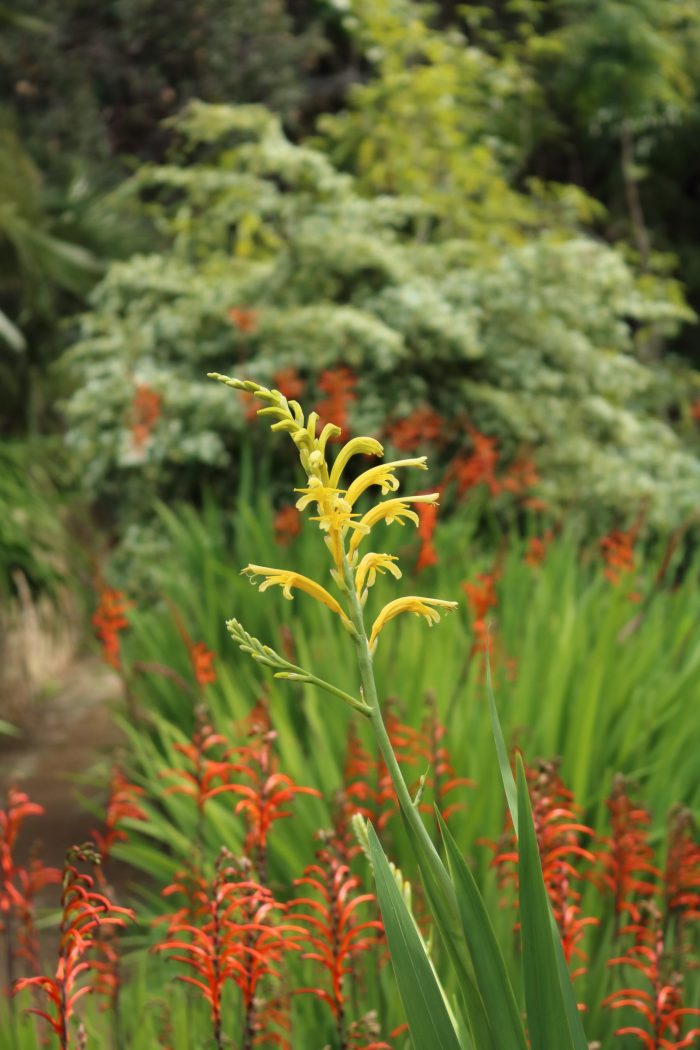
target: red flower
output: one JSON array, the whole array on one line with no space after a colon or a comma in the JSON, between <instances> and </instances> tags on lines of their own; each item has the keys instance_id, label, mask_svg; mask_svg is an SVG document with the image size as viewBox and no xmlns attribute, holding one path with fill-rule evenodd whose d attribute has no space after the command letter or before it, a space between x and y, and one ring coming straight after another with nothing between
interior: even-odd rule
<instances>
[{"instance_id":1,"label":"red flower","mask_svg":"<svg viewBox=\"0 0 700 1050\"><path fill-rule=\"evenodd\" d=\"M233 307L228 310L228 316L232 323L241 333L247 334L257 331L259 314L257 310L251 308L241 307Z\"/></svg>"},{"instance_id":2,"label":"red flower","mask_svg":"<svg viewBox=\"0 0 700 1050\"><path fill-rule=\"evenodd\" d=\"M57 966L54 976L40 976L22 979L15 983L14 993L28 987L38 987L45 993L54 1009L53 1014L31 1007L28 1012L36 1014L46 1020L57 1037L61 1050L68 1050L69 1043L68 1026L78 1000L91 991L90 984L79 984L80 977L92 967L85 957L94 940L96 932L107 925L123 926L125 918L134 918L132 910L114 906L105 895L93 891L94 881L92 877L78 870L77 863L93 863L100 861L90 844L80 847L73 847L68 853L63 874L63 888L61 898L62 914Z\"/></svg>"},{"instance_id":3,"label":"red flower","mask_svg":"<svg viewBox=\"0 0 700 1050\"><path fill-rule=\"evenodd\" d=\"M333 423L345 431L348 426L348 412L350 404L358 398L354 390L357 380L353 372L347 367L341 367L336 369L323 371L318 381L319 388L327 397L319 403L316 410L320 418L321 427L329 423ZM332 440L341 440L339 435Z\"/></svg>"},{"instance_id":4,"label":"red flower","mask_svg":"<svg viewBox=\"0 0 700 1050\"><path fill-rule=\"evenodd\" d=\"M129 606L122 591L99 585L99 605L92 617L92 622L102 646L103 661L117 670L121 670L120 644L119 633L130 626L125 613Z\"/></svg>"},{"instance_id":5,"label":"red flower","mask_svg":"<svg viewBox=\"0 0 700 1050\"><path fill-rule=\"evenodd\" d=\"M304 383L296 369L292 367L279 370L274 374L273 379L274 388L278 389L287 400L298 400L304 392Z\"/></svg>"},{"instance_id":6,"label":"red flower","mask_svg":"<svg viewBox=\"0 0 700 1050\"><path fill-rule=\"evenodd\" d=\"M433 792L433 801L421 804L421 812L434 813L434 805L437 805L443 819L447 822L455 812L465 807L465 802L447 799L454 791L466 787L474 787L474 781L456 775L449 750L445 742L447 730L439 717L435 695L431 693L426 698L427 713L422 724L422 736L425 743L422 753L428 764L429 771L424 787Z\"/></svg>"},{"instance_id":7,"label":"red flower","mask_svg":"<svg viewBox=\"0 0 700 1050\"><path fill-rule=\"evenodd\" d=\"M634 546L639 528L635 526L626 531L614 530L600 540L600 546L606 566L604 574L611 583L616 586L621 582L622 576L633 572L635 568L635 557Z\"/></svg>"},{"instance_id":8,"label":"red flower","mask_svg":"<svg viewBox=\"0 0 700 1050\"><path fill-rule=\"evenodd\" d=\"M537 468L533 460L526 456L520 456L510 464L501 483L503 489L516 495L524 493L536 487L541 479Z\"/></svg>"},{"instance_id":9,"label":"red flower","mask_svg":"<svg viewBox=\"0 0 700 1050\"><path fill-rule=\"evenodd\" d=\"M195 680L202 690L206 685L216 682L218 676L212 665L216 655L213 651L208 648L204 642L194 643L185 626L181 616L173 603L168 602L179 633L189 653Z\"/></svg>"},{"instance_id":10,"label":"red flower","mask_svg":"<svg viewBox=\"0 0 700 1050\"><path fill-rule=\"evenodd\" d=\"M145 384L138 384L135 389L135 393L131 405L131 431L134 448L141 449L150 436L161 414L162 406L162 396Z\"/></svg>"},{"instance_id":11,"label":"red flower","mask_svg":"<svg viewBox=\"0 0 700 1050\"><path fill-rule=\"evenodd\" d=\"M490 610L497 607L498 601L495 589L499 574L495 569L490 573L478 574L476 582L465 581L461 585L466 595L471 614L474 639L471 650L472 654L479 653L488 653L492 651L492 641L489 622L487 618Z\"/></svg>"},{"instance_id":12,"label":"red flower","mask_svg":"<svg viewBox=\"0 0 700 1050\"><path fill-rule=\"evenodd\" d=\"M700 1017L700 1009L682 1006L682 979L680 974L669 969L664 937L658 912L651 911L651 925L632 924L621 932L634 935L634 941L625 954L610 960L608 965L629 967L635 974L642 974L648 983L648 988L625 987L614 992L604 1000L604 1004L612 1009L630 1008L638 1013L642 1019L639 1025L620 1027L615 1034L636 1036L647 1050L679 1050L693 1045L700 1032L700 1026L683 1033L686 1017Z\"/></svg>"},{"instance_id":13,"label":"red flower","mask_svg":"<svg viewBox=\"0 0 700 1050\"><path fill-rule=\"evenodd\" d=\"M554 537L554 531L548 528L541 537L532 537L529 541L527 549L524 558L525 563L533 568L541 565L544 560L548 548Z\"/></svg>"},{"instance_id":14,"label":"red flower","mask_svg":"<svg viewBox=\"0 0 700 1050\"><path fill-rule=\"evenodd\" d=\"M235 768L237 777L249 782L238 781L230 786L231 792L241 797L235 808L235 812L244 816L248 829L245 845L246 851L254 861L259 880L265 884L267 878L267 849L270 830L274 823L292 815L286 807L298 793L321 797L320 792L315 789L296 785L289 776L278 771L276 759L273 753L273 745L276 735L275 730L267 729L260 733L253 729L251 743L234 749L238 759Z\"/></svg>"},{"instance_id":15,"label":"red flower","mask_svg":"<svg viewBox=\"0 0 700 1050\"><path fill-rule=\"evenodd\" d=\"M298 511L294 505L286 505L277 511L274 522L275 540L281 546L288 546L292 539L300 533L301 529L301 517Z\"/></svg>"},{"instance_id":16,"label":"red flower","mask_svg":"<svg viewBox=\"0 0 700 1050\"><path fill-rule=\"evenodd\" d=\"M616 927L620 915L627 914L635 923L640 921L640 905L647 904L656 892L660 873L653 863L653 851L648 842L648 828L651 819L647 810L633 801L628 792L624 778L618 775L614 779L613 789L606 803L610 816L611 836L602 839L605 848L597 854L603 866L603 884L614 898Z\"/></svg>"},{"instance_id":17,"label":"red flower","mask_svg":"<svg viewBox=\"0 0 700 1050\"><path fill-rule=\"evenodd\" d=\"M581 836L594 836L594 831L578 821L572 794L565 786L559 776L556 763L541 761L526 770L532 806L533 818L540 855L544 881L561 937L566 961L570 962L574 956L585 959L585 955L579 946L587 926L598 924L598 919L580 916L581 893L573 885L583 877L575 865L576 861L596 862L594 854L580 844ZM518 855L515 837L508 819L507 843L495 846L496 855L492 863L500 869L502 882L511 881L518 885ZM580 967L573 975L583 972Z\"/></svg>"},{"instance_id":18,"label":"red flower","mask_svg":"<svg viewBox=\"0 0 700 1050\"><path fill-rule=\"evenodd\" d=\"M226 738L216 732L206 723L195 730L190 744L175 743L174 748L185 757L189 768L174 769L165 771L163 776L176 779L177 783L167 789L168 793L187 795L195 800L200 814L204 809L206 802L220 794L232 792L235 788L231 778L238 768L230 759L231 750L227 745Z\"/></svg>"},{"instance_id":19,"label":"red flower","mask_svg":"<svg viewBox=\"0 0 700 1050\"><path fill-rule=\"evenodd\" d=\"M8 792L6 808L0 811L0 928L8 944L8 965L11 970L15 958L23 958L32 972L36 972L39 956L39 948L34 921L34 901L37 893L47 885L61 881L58 869L45 867L38 858L34 858L28 867L19 866L14 860L14 850L24 822L28 817L43 814L43 807L30 801L28 794L11 787ZM11 982L13 975L11 971L7 976Z\"/></svg>"},{"instance_id":20,"label":"red flower","mask_svg":"<svg viewBox=\"0 0 700 1050\"><path fill-rule=\"evenodd\" d=\"M421 541L421 545L416 565L416 573L425 568L438 563L438 555L433 543L433 538L437 522L438 504L415 504L419 519L418 534Z\"/></svg>"},{"instance_id":21,"label":"red flower","mask_svg":"<svg viewBox=\"0 0 700 1050\"><path fill-rule=\"evenodd\" d=\"M473 449L468 456L458 455L449 466L445 478L445 483L455 479L458 497L462 497L471 489L481 484L486 485L493 496L497 495L503 486L496 476L499 454L496 439L486 436L472 426L468 427Z\"/></svg>"},{"instance_id":22,"label":"red flower","mask_svg":"<svg viewBox=\"0 0 700 1050\"><path fill-rule=\"evenodd\" d=\"M382 940L383 924L377 919L359 919L359 911L376 900L371 893L358 893L360 881L338 857L332 849L324 848L317 853L319 863L309 866L303 877L295 880L295 885L306 887L310 895L290 901L290 908L297 909L293 913L293 921L306 927L306 950L302 957L316 962L328 980L326 986L306 987L297 990L296 994L313 994L328 1005L336 1021L339 1043L345 1046L347 993L346 981L353 971L353 962L357 956L373 948Z\"/></svg>"},{"instance_id":23,"label":"red flower","mask_svg":"<svg viewBox=\"0 0 700 1050\"><path fill-rule=\"evenodd\" d=\"M121 769L115 767L112 772L110 791L105 820L105 832L92 831L92 837L100 853L104 865L109 858L115 843L127 840L126 832L119 826L124 819L141 821L146 820L146 815L138 803L138 799L144 795L144 790L136 785L131 784Z\"/></svg>"},{"instance_id":24,"label":"red flower","mask_svg":"<svg viewBox=\"0 0 700 1050\"><path fill-rule=\"evenodd\" d=\"M694 826L693 816L690 811L683 807L677 807L670 813L667 860L664 875L664 883L667 914L675 918L679 927L691 920L700 918L700 844L693 838Z\"/></svg>"},{"instance_id":25,"label":"red flower","mask_svg":"<svg viewBox=\"0 0 700 1050\"><path fill-rule=\"evenodd\" d=\"M409 415L387 426L386 431L388 438L399 451L413 452L426 443L436 441L441 434L444 424L442 417L432 408L426 405L417 408Z\"/></svg>"},{"instance_id":26,"label":"red flower","mask_svg":"<svg viewBox=\"0 0 700 1050\"><path fill-rule=\"evenodd\" d=\"M261 982L269 975L280 976L275 966L288 951L300 949L295 936L305 933L302 927L278 923L277 918L287 908L275 900L270 890L249 878L248 865L243 861L236 864L228 851L222 849L213 881L209 885L200 879L192 921L182 922L183 910L177 913L169 924L168 937L156 950L170 952L170 959L187 967L190 972L177 977L197 988L209 1005L216 1046L221 1049L224 1045L222 1026L222 999L225 986L231 982L239 987L244 1008L244 1031L241 1045L249 1047L256 1028L256 1013ZM164 891L169 894L182 888L175 883Z\"/></svg>"}]
</instances>

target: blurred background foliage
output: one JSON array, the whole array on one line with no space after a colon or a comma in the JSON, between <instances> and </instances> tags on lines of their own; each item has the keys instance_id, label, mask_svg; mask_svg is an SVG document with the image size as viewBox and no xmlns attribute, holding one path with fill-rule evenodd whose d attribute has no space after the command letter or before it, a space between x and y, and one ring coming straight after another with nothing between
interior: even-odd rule
<instances>
[{"instance_id":1,"label":"blurred background foliage","mask_svg":"<svg viewBox=\"0 0 700 1050\"><path fill-rule=\"evenodd\" d=\"M256 442L247 407L204 381L206 370L244 371L265 383L283 377L315 405L345 397L348 425L406 444L406 426L442 472L456 456L474 454L475 431L488 436L503 463L532 462L539 477L537 496L557 513L574 510L601 529L643 518L655 530L679 526L692 514L700 475L696 308L700 302L700 255L694 243L700 15L689 0L530 0L424 4L403 0L275 0L256 5L230 0L163 7L148 0L122 0L106 5L22 2L1 8L0 79L7 102L0 133L0 405L3 432L20 440L61 434L85 495L119 533L149 514L152 498L200 498L203 484L231 492L225 479L242 440Z\"/></svg>"}]
</instances>

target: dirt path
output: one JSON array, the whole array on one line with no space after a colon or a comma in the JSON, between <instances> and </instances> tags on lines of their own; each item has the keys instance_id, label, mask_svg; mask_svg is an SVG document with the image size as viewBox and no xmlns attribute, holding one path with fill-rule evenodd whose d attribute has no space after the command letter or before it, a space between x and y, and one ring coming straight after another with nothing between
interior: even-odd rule
<instances>
[{"instance_id":1,"label":"dirt path","mask_svg":"<svg viewBox=\"0 0 700 1050\"><path fill-rule=\"evenodd\" d=\"M44 807L45 815L28 819L24 827L19 849L21 859L38 839L41 843L41 852L45 863L61 868L67 847L87 840L96 820L79 804L75 777L88 772L102 755L107 763L109 754L120 742L120 733L111 719L110 705L120 697L120 683L118 677L95 658L87 658L73 665L52 697L37 702L35 711L21 740L3 739L0 754L0 798L4 798L7 788L13 785L27 792L31 799ZM82 793L91 795L91 788L83 787Z\"/></svg>"}]
</instances>

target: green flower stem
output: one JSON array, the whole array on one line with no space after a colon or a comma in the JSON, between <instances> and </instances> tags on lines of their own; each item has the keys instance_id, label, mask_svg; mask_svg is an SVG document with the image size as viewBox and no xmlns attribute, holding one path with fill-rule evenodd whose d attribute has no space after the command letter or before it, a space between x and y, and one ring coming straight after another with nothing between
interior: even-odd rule
<instances>
[{"instance_id":1,"label":"green flower stem","mask_svg":"<svg viewBox=\"0 0 700 1050\"><path fill-rule=\"evenodd\" d=\"M289 671L281 671L274 674L275 678L308 683L338 697L350 706L365 716L370 717L371 713L368 705L328 682L301 668L290 665L293 669Z\"/></svg>"},{"instance_id":2,"label":"green flower stem","mask_svg":"<svg viewBox=\"0 0 700 1050\"><path fill-rule=\"evenodd\" d=\"M429 848L431 853L435 852L433 843L414 804L387 732L378 698L372 663L372 657L365 628L362 606L356 593L352 573L346 557L343 558L343 569L348 598L348 612L354 628L360 675L364 700L369 709L369 716L378 746L388 770L402 810L406 819Z\"/></svg>"}]
</instances>

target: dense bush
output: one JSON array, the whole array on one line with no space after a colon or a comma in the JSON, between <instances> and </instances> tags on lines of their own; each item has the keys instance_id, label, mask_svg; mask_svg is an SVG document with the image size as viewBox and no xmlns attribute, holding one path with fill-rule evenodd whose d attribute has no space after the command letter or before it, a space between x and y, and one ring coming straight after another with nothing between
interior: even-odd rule
<instances>
[{"instance_id":1,"label":"dense bush","mask_svg":"<svg viewBox=\"0 0 700 1050\"><path fill-rule=\"evenodd\" d=\"M118 494L126 513L142 507L147 493L189 494L204 477L216 481L249 424L246 408L206 381L205 373L245 359L247 372L262 381L300 381L317 401L326 400L334 378L318 376L346 365L353 371L362 408L350 413L350 426L381 434L385 419L394 424L429 405L442 419L439 442L445 455L470 444L470 425L498 438L506 461L528 449L543 473L542 496L555 507L585 504L589 513L602 518L645 512L656 527L678 524L693 508L700 466L667 421L667 413L689 396L669 366L653 367L642 359L645 345L690 316L674 283L636 276L620 253L571 228L541 232L494 255L469 238L442 236L429 202L402 196L361 197L352 178L338 173L322 153L289 143L274 116L261 109L191 105L176 124L182 148L171 165L142 168L130 184L169 245L164 252L114 264L95 292L69 360L77 390L67 405L70 441L92 495ZM338 394L350 406L354 390Z\"/></svg>"}]
</instances>

